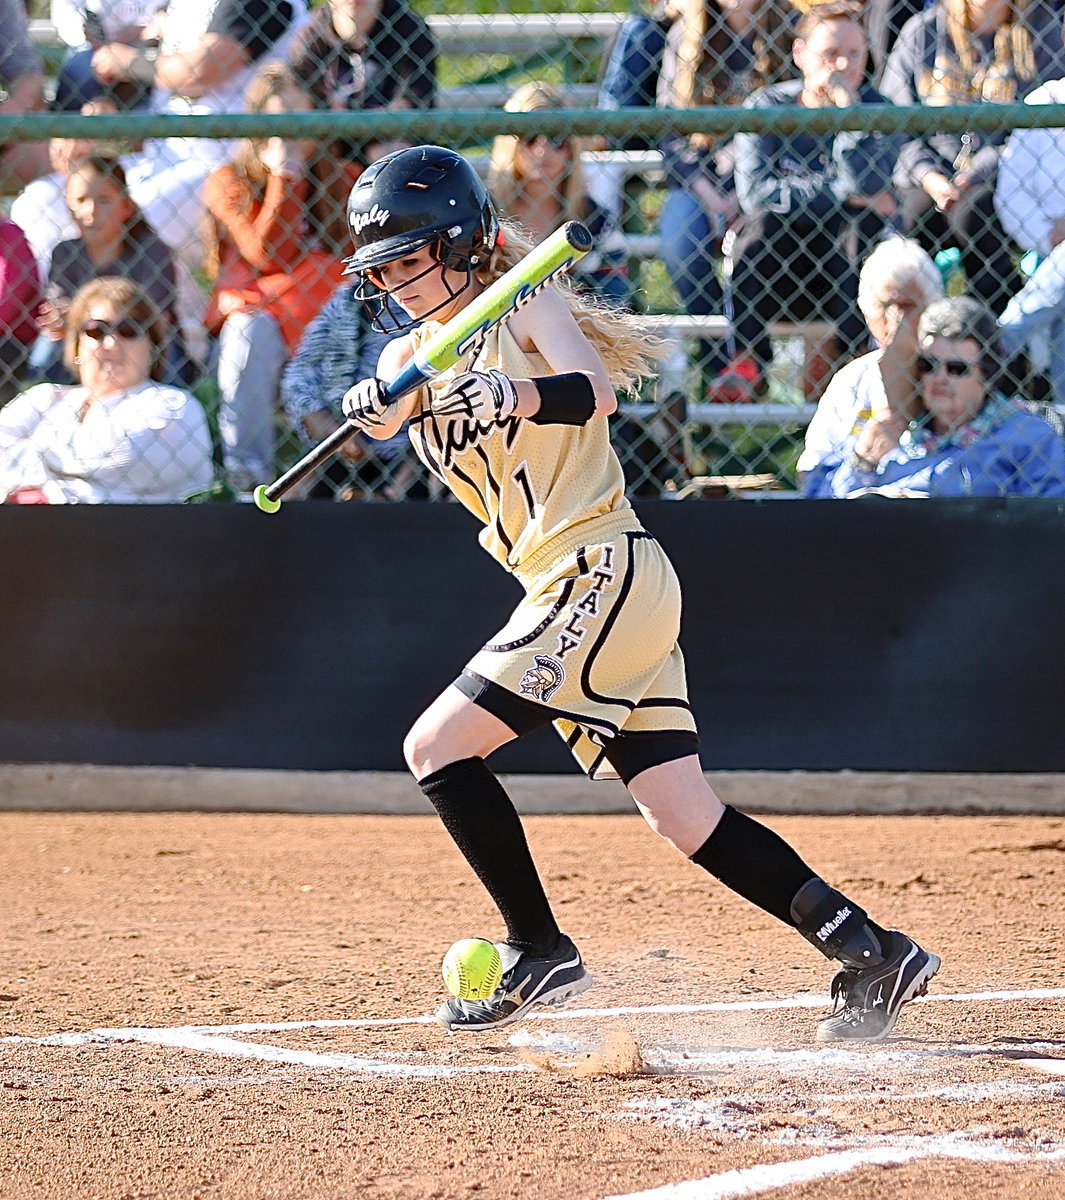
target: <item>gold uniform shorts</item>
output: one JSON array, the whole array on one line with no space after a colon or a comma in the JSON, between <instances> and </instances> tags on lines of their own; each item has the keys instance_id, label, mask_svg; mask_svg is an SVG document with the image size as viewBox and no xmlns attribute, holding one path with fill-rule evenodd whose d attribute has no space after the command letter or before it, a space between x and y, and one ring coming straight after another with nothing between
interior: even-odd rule
<instances>
[{"instance_id":1,"label":"gold uniform shorts","mask_svg":"<svg viewBox=\"0 0 1065 1200\"><path fill-rule=\"evenodd\" d=\"M572 550L534 581L502 630L470 660L455 686L521 735L551 721L591 778L622 778L626 782L646 767L695 753L698 743L688 698L683 657L677 642L681 610L680 586L672 566L658 542L644 531L628 531L613 540Z\"/></svg>"}]
</instances>

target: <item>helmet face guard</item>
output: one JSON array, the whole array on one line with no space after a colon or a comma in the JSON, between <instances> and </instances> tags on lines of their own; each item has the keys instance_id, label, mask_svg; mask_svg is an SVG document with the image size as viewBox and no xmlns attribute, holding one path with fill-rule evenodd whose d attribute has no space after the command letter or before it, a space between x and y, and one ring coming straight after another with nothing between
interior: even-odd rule
<instances>
[{"instance_id":1,"label":"helmet face guard","mask_svg":"<svg viewBox=\"0 0 1065 1200\"><path fill-rule=\"evenodd\" d=\"M469 285L475 268L488 260L500 229L488 194L473 168L458 153L435 146L422 146L393 152L367 168L353 187L348 202L348 220L355 252L345 261L346 273L357 275L356 296L366 303L374 326L385 333L409 327L416 321L391 299L375 268L426 247L432 247L433 268L465 273L465 281L457 290L446 284L447 298L431 312L438 312Z\"/></svg>"},{"instance_id":2,"label":"helmet face guard","mask_svg":"<svg viewBox=\"0 0 1065 1200\"><path fill-rule=\"evenodd\" d=\"M439 238L429 242L432 260L426 269L406 280L404 285L417 281L439 271L445 295L439 304L416 318L412 317L392 296L381 275L377 264L360 268L347 265L345 273L355 275L354 296L366 306L372 327L383 334L399 332L444 309L468 287L473 277L473 270L466 259L461 267L450 269L462 271L463 278L458 287L454 287L447 276L444 254ZM401 256L411 254L423 248L419 246L408 246L398 255L389 255L381 259L381 265Z\"/></svg>"}]
</instances>

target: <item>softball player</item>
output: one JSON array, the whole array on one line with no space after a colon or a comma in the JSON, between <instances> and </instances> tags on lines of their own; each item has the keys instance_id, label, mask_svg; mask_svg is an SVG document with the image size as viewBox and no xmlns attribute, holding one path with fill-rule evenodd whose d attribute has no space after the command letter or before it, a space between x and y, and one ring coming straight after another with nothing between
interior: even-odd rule
<instances>
[{"instance_id":1,"label":"softball player","mask_svg":"<svg viewBox=\"0 0 1065 1200\"><path fill-rule=\"evenodd\" d=\"M493 899L506 925L502 984L486 1001L450 999L436 1015L450 1029L486 1029L514 1021L535 1004L562 1003L591 985L578 949L556 924L517 813L484 759L507 742L552 721L591 777L621 777L651 827L725 885L794 928L841 967L833 982L834 1009L817 1028L820 1040L876 1041L890 1033L902 1005L923 992L941 963L904 934L875 925L863 910L819 878L776 833L720 801L703 777L678 638L681 603L677 577L658 543L642 528L624 494L622 470L609 442L607 418L616 408L615 388L635 385L652 367L637 319L598 309L567 290L548 287L490 333L474 351L429 386L388 406L378 378L361 381L345 396L344 413L375 438L388 438L406 423L414 448L430 470L482 521L481 544L523 585L525 596L509 620L415 724L404 744L406 761L458 847ZM411 331L383 350L378 375L391 379L420 343L528 252L516 231L502 229L477 174L461 156L438 146L395 151L368 168L350 192L348 215L355 251L348 265L377 319Z\"/></svg>"}]
</instances>

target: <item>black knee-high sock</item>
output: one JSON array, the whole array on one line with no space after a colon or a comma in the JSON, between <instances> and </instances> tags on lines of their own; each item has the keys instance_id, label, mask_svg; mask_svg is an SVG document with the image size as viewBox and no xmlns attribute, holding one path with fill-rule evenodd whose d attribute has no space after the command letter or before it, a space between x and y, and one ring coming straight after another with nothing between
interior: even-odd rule
<instances>
[{"instance_id":1,"label":"black knee-high sock","mask_svg":"<svg viewBox=\"0 0 1065 1200\"><path fill-rule=\"evenodd\" d=\"M453 840L496 904L507 927L509 943L533 954L548 954L556 947L559 931L530 852L521 822L507 793L481 757L471 757L449 764L419 781L419 786L433 805Z\"/></svg>"},{"instance_id":2,"label":"black knee-high sock","mask_svg":"<svg viewBox=\"0 0 1065 1200\"><path fill-rule=\"evenodd\" d=\"M883 961L886 933L857 905L825 883L782 838L765 826L727 805L716 829L690 858L735 892L798 931L825 956L851 967L865 967Z\"/></svg>"},{"instance_id":3,"label":"black knee-high sock","mask_svg":"<svg viewBox=\"0 0 1065 1200\"><path fill-rule=\"evenodd\" d=\"M801 888L817 875L784 840L767 827L727 805L724 813L715 829L690 859L735 892L788 925L796 926L791 910L792 901Z\"/></svg>"}]
</instances>

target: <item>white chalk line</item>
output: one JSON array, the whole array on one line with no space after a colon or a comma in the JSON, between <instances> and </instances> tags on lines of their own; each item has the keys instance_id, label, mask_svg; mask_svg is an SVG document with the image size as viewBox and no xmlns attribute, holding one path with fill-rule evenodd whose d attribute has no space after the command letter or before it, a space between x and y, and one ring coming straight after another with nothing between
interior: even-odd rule
<instances>
[{"instance_id":1,"label":"white chalk line","mask_svg":"<svg viewBox=\"0 0 1065 1200\"><path fill-rule=\"evenodd\" d=\"M602 1200L730 1200L849 1173L864 1165L896 1165L924 1158L939 1157L996 1163L1015 1163L1035 1161L1060 1161L1065 1158L1065 1151L1054 1151L1043 1154L1022 1153L1005 1147L969 1143L972 1133L957 1132L925 1138L900 1139L896 1144L874 1146L819 1155L809 1158L732 1170L708 1177L631 1193L611 1195Z\"/></svg>"},{"instance_id":2,"label":"white chalk line","mask_svg":"<svg viewBox=\"0 0 1065 1200\"><path fill-rule=\"evenodd\" d=\"M576 1009L566 1008L535 1010L527 1014L524 1020L602 1019L624 1016L667 1015L822 1008L832 1003L827 995L801 993L784 999L706 1002L702 1004L662 1005ZM312 1028L382 1028L412 1025L434 1025L432 1014L409 1017L383 1018L316 1019L299 1021L188 1025L175 1028L212 1034L274 1032ZM1033 999L1065 999L1065 988L985 991L966 993L932 993L915 999L910 1003L921 1004L942 1002L979 1003ZM64 1043L49 1039L88 1036L65 1033L37 1039L16 1036L0 1038L0 1042L32 1041L43 1045Z\"/></svg>"},{"instance_id":3,"label":"white chalk line","mask_svg":"<svg viewBox=\"0 0 1065 1200\"><path fill-rule=\"evenodd\" d=\"M1057 1058L1055 1059L1039 1059L1034 1058L1018 1060L1024 1065L1043 1071L1050 1074L1061 1075L1065 1075L1065 1060Z\"/></svg>"},{"instance_id":4,"label":"white chalk line","mask_svg":"<svg viewBox=\"0 0 1065 1200\"><path fill-rule=\"evenodd\" d=\"M417 1079L534 1069L523 1063L468 1066L398 1062L352 1054L303 1051L248 1041L228 1035L236 1033L279 1032L312 1028L370 1028L432 1024L432 1016L402 1018L340 1019L161 1028L131 1027L64 1033L40 1038L6 1037L1 1042L53 1046L108 1045L138 1043L308 1068ZM1024 1153L996 1143L972 1143L979 1130L930 1138L898 1138L784 1163L765 1164L603 1200L726 1200L847 1173L867 1164L895 1164L936 1156L991 1162L1065 1161L1065 1149ZM864 1048L858 1051L832 1047L810 1050L645 1048L651 1064L691 1070L710 1067L791 1070L808 1074L861 1073L882 1075L884 1066L900 1067L904 1074L920 1063L950 1057L1003 1054L1003 1045L953 1045L926 1049ZM800 995L788 999L536 1012L529 1015L543 1019L600 1019L613 1017L797 1009L825 1006L826 997ZM976 1098L1055 1097L1061 1086L1051 1083L971 1085L892 1094L889 1098L900 1103L926 1096L969 1103ZM1065 989L1030 989L934 995L924 998L924 1002L983 1002L1065 998ZM510 1038L512 1045L537 1044L564 1050L580 1049L582 1044L550 1035L533 1036L521 1031ZM1065 1075L1062 1059L1023 1058L1016 1061ZM1062 1050L1061 1042L1024 1042L1026 1052ZM818 1144L798 1132L790 1144ZM817 1093L807 1093L813 1103Z\"/></svg>"},{"instance_id":5,"label":"white chalk line","mask_svg":"<svg viewBox=\"0 0 1065 1200\"><path fill-rule=\"evenodd\" d=\"M169 1027L124 1027L62 1033L39 1038L5 1037L0 1042L55 1046L112 1045L132 1042L303 1067L382 1076L423 1079L530 1070L526 1063L454 1066L449 1064L416 1064L352 1054L291 1049L228 1036L237 1033L285 1032L311 1028L377 1028L432 1024L432 1016L394 1018L346 1019ZM648 1059L649 1064L674 1071L750 1065L800 1071L816 1067L851 1065L855 1071L869 1071L869 1055L831 1048L815 1050L744 1050L732 1048L693 1051L685 1047L672 1056L664 1048ZM801 994L787 999L714 1002L698 1005L663 1005L536 1011L529 1014L531 1019L604 1019L613 1017L777 1010L823 1007L830 1001L823 996ZM931 995L921 1001L978 1002L1065 998L1065 989L1031 989ZM934 1057L1002 1053L1001 1046L950 1046L919 1051L879 1049L875 1057L881 1068L890 1061L913 1061L915 1056ZM1027 1044L1027 1049L1058 1050L1061 1043ZM511 1039L518 1044L523 1034Z\"/></svg>"},{"instance_id":6,"label":"white chalk line","mask_svg":"<svg viewBox=\"0 0 1065 1200\"><path fill-rule=\"evenodd\" d=\"M1007 1057L1012 1061L1050 1061L1065 1064L1065 1058L1044 1060L1035 1055L1065 1051L1065 1041L1037 1042L1033 1040L1024 1042L1023 1050L1012 1044L976 1044L946 1043L923 1047L912 1047L889 1042L875 1047L850 1048L844 1045L791 1048L721 1046L657 1045L641 1042L641 1052L650 1066L667 1069L668 1073L680 1073L719 1068L750 1068L761 1072L808 1073L819 1070L848 1075L879 1075L887 1067L896 1067L910 1074L923 1063L935 1068L945 1058ZM508 1038L509 1044L560 1055L575 1055L601 1049L598 1044L563 1034L533 1032L528 1029L519 1029Z\"/></svg>"},{"instance_id":7,"label":"white chalk line","mask_svg":"<svg viewBox=\"0 0 1065 1200\"><path fill-rule=\"evenodd\" d=\"M6 1042L20 1042L46 1046L119 1045L132 1042L207 1053L228 1058L243 1058L321 1070L343 1071L367 1075L416 1079L434 1079L472 1074L497 1073L531 1069L525 1064L493 1064L462 1066L404 1063L346 1053L306 1051L238 1039L218 1033L208 1034L191 1027L167 1028L104 1028L81 1033L66 1033L38 1039L26 1038L4 1038Z\"/></svg>"}]
</instances>

